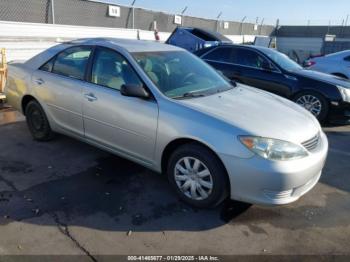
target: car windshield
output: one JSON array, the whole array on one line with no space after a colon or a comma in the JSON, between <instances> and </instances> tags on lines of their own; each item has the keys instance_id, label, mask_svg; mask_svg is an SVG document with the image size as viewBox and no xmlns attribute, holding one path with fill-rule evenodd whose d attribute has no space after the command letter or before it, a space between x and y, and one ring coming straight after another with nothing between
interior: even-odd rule
<instances>
[{"instance_id":1,"label":"car windshield","mask_svg":"<svg viewBox=\"0 0 350 262\"><path fill-rule=\"evenodd\" d=\"M162 93L171 98L179 99L210 95L219 92L225 91L234 87L228 81L211 67L197 57L185 51L164 51L162 52L138 52L132 54L135 59L152 81L159 89Z\"/></svg>"},{"instance_id":2,"label":"car windshield","mask_svg":"<svg viewBox=\"0 0 350 262\"><path fill-rule=\"evenodd\" d=\"M270 49L264 49L263 52L272 60L278 65L282 68L288 71L293 71L298 70L303 68L298 64L292 60L287 56L286 55L274 50Z\"/></svg>"}]
</instances>

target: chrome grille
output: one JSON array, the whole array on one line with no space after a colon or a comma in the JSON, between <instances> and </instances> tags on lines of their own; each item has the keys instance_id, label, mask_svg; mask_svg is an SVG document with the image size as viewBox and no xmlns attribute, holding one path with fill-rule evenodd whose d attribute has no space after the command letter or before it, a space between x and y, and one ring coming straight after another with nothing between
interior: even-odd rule
<instances>
[{"instance_id":1,"label":"chrome grille","mask_svg":"<svg viewBox=\"0 0 350 262\"><path fill-rule=\"evenodd\" d=\"M308 140L303 142L302 145L309 151L311 151L315 150L318 145L320 139L320 135L319 133L312 138Z\"/></svg>"}]
</instances>

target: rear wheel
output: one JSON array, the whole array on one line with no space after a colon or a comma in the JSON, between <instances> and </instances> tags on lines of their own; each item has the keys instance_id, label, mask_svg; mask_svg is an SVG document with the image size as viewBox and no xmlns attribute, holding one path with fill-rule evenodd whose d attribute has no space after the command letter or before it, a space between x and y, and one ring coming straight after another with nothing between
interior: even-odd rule
<instances>
[{"instance_id":1,"label":"rear wheel","mask_svg":"<svg viewBox=\"0 0 350 262\"><path fill-rule=\"evenodd\" d=\"M299 105L303 107L311 113L321 122L325 121L328 115L329 108L329 104L327 100L321 95L317 93L310 91L306 91L308 92L303 92L296 95L293 100Z\"/></svg>"},{"instance_id":2,"label":"rear wheel","mask_svg":"<svg viewBox=\"0 0 350 262\"><path fill-rule=\"evenodd\" d=\"M28 127L34 139L38 141L48 141L52 139L54 135L54 134L51 129L45 113L44 111L38 102L34 100L33 100L28 103L28 104L25 109L25 113Z\"/></svg>"},{"instance_id":3,"label":"rear wheel","mask_svg":"<svg viewBox=\"0 0 350 262\"><path fill-rule=\"evenodd\" d=\"M188 144L180 147L172 154L169 160L167 171L168 178L171 184L181 199L185 202L195 207L204 208L214 207L223 201L228 196L228 185L229 187L226 171L221 162L212 152L205 147L197 144Z\"/></svg>"}]
</instances>

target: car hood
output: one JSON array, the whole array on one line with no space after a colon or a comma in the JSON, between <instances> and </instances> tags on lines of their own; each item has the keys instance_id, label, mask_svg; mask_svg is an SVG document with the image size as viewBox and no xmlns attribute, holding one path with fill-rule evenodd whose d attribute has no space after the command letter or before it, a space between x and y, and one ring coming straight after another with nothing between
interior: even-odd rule
<instances>
[{"instance_id":1,"label":"car hood","mask_svg":"<svg viewBox=\"0 0 350 262\"><path fill-rule=\"evenodd\" d=\"M317 120L306 110L290 101L267 92L251 87L239 84L237 87L228 91L204 97L180 100L186 105L194 109L221 120L229 124L238 129L244 133L236 135L252 135L272 138L284 140L296 143L301 143L315 136L320 131L320 126Z\"/></svg>"},{"instance_id":2,"label":"car hood","mask_svg":"<svg viewBox=\"0 0 350 262\"><path fill-rule=\"evenodd\" d=\"M311 78L315 80L322 81L330 84L342 86L346 88L350 88L350 81L346 79L340 78L340 77L328 74L310 70L303 69L299 70L293 71L293 73L299 76L301 76Z\"/></svg>"}]
</instances>

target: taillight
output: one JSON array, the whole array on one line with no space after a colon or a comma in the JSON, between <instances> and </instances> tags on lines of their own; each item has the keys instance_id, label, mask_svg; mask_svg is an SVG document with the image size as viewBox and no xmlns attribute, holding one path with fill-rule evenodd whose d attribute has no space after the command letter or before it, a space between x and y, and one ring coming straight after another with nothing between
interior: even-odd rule
<instances>
[{"instance_id":1,"label":"taillight","mask_svg":"<svg viewBox=\"0 0 350 262\"><path fill-rule=\"evenodd\" d=\"M312 60L308 61L307 60L304 64L304 67L310 67L316 64L316 62Z\"/></svg>"}]
</instances>

